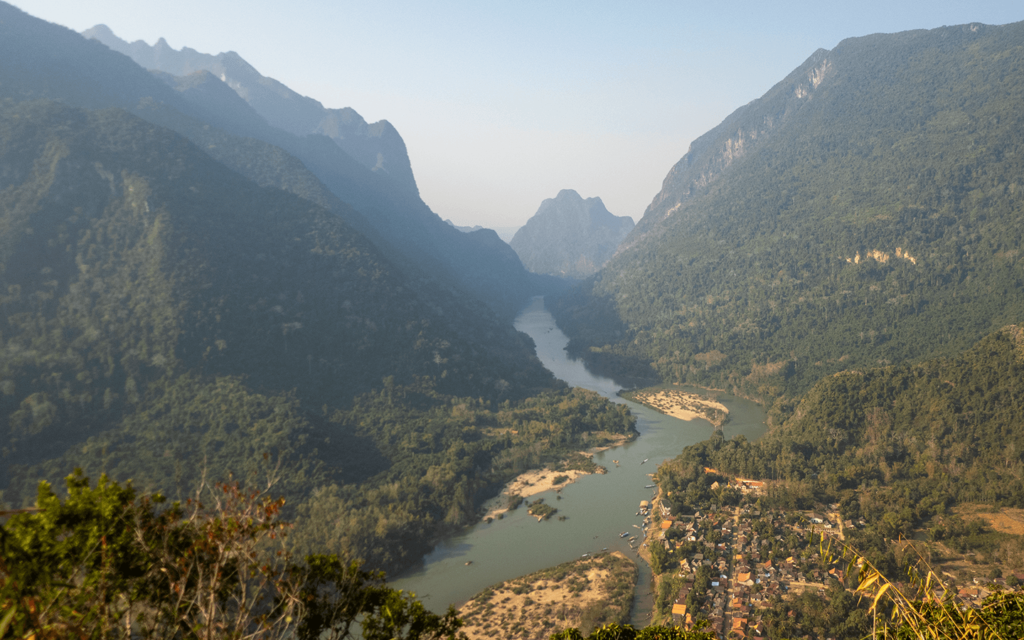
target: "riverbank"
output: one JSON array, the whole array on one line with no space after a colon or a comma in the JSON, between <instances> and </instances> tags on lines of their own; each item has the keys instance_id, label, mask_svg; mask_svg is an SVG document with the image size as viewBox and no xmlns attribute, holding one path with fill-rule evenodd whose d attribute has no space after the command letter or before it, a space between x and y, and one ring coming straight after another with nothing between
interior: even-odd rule
<instances>
[{"instance_id":1,"label":"riverbank","mask_svg":"<svg viewBox=\"0 0 1024 640\"><path fill-rule=\"evenodd\" d=\"M729 411L725 405L712 399L706 398L698 394L677 389L659 387L625 392L621 392L621 396L632 401L649 407L668 416L687 421L698 419L706 420L717 428L721 428L728 419Z\"/></svg>"},{"instance_id":2,"label":"riverbank","mask_svg":"<svg viewBox=\"0 0 1024 640\"><path fill-rule=\"evenodd\" d=\"M650 520L644 542L638 550L638 555L648 566L653 567L650 544L660 544L660 539L655 537L661 535L662 508L662 493L659 485L656 494L650 503ZM648 624L671 624L671 617L666 622L659 614L656 605L652 605ZM652 567L651 589L654 594L660 593L661 582L665 579L664 575L655 573Z\"/></svg>"},{"instance_id":3,"label":"riverbank","mask_svg":"<svg viewBox=\"0 0 1024 640\"><path fill-rule=\"evenodd\" d=\"M626 621L637 580L637 566L622 553L612 552L594 555L501 583L483 591L459 609L459 615L466 624L461 630L471 640L482 640L496 637L519 640L542 640L566 628L579 628L585 633L599 625Z\"/></svg>"}]
</instances>

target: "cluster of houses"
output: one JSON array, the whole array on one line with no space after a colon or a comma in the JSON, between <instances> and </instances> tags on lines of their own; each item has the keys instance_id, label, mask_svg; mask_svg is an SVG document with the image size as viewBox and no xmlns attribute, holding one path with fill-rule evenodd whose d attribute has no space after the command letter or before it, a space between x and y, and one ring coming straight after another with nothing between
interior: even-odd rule
<instances>
[{"instance_id":1,"label":"cluster of houses","mask_svg":"<svg viewBox=\"0 0 1024 640\"><path fill-rule=\"evenodd\" d=\"M965 604L976 607L982 606L984 600L997 590L1006 591L1019 590L1024 583L1024 572L1010 574L1004 578L993 578L975 577L971 584L961 587L957 591L957 597ZM941 600L944 595L941 589L937 589L934 593L935 597Z\"/></svg>"},{"instance_id":2,"label":"cluster of houses","mask_svg":"<svg viewBox=\"0 0 1024 640\"><path fill-rule=\"evenodd\" d=\"M830 505L824 515L814 512L783 512L761 513L756 506L748 505L675 518L662 506L661 518L649 540L650 545L660 544L676 558L670 570L684 582L672 606L673 623L691 630L699 619L707 619L718 638L766 638L768 629L761 615L777 601L809 590L823 597L832 580L846 585L845 563L825 564L820 555L817 535L841 538L845 530L864 527L865 521L840 520L838 505ZM964 605L977 606L996 589L1010 589L1024 582L1024 573L1005 578L975 578L974 583L958 589L957 594ZM706 566L705 574L711 576L710 587L696 598L689 597L699 581L696 575Z\"/></svg>"},{"instance_id":3,"label":"cluster of houses","mask_svg":"<svg viewBox=\"0 0 1024 640\"><path fill-rule=\"evenodd\" d=\"M699 617L708 619L718 637L753 638L767 637L767 627L760 615L776 596L813 589L823 594L829 580L845 581L844 569L838 566L823 567L815 544L813 552L806 544L808 530L823 533L826 528L839 532L836 518L803 515L799 520L778 513L762 515L756 507L748 506L680 518L663 517L660 524L662 535L650 544L663 544L668 552L683 548L686 543L697 543L698 552L680 559L672 570L685 582L672 607L673 623L691 630ZM708 567L711 575L710 589L697 602L687 601L701 567ZM754 526L759 530L772 532L767 536L760 535ZM676 535L668 535L672 528L677 529ZM795 540L799 548L791 548Z\"/></svg>"}]
</instances>

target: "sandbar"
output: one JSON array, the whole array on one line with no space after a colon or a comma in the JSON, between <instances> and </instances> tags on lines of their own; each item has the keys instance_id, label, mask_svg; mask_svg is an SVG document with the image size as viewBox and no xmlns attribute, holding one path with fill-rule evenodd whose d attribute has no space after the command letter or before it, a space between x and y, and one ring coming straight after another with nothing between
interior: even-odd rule
<instances>
[{"instance_id":1,"label":"sandbar","mask_svg":"<svg viewBox=\"0 0 1024 640\"><path fill-rule=\"evenodd\" d=\"M579 470L572 470L556 471L545 468L528 471L518 476L506 485L499 495L485 502L484 507L486 514L484 518L495 518L500 514L507 512L507 504L510 496L517 495L526 498L541 493L566 486L587 473ZM565 475L568 479L556 485L554 479Z\"/></svg>"},{"instance_id":2,"label":"sandbar","mask_svg":"<svg viewBox=\"0 0 1024 640\"><path fill-rule=\"evenodd\" d=\"M568 627L582 627L627 620L637 578L636 565L621 553L611 552L567 563L493 586L478 595L460 608L458 613L466 625L460 630L471 640L494 638L522 640L542 640Z\"/></svg>"},{"instance_id":3,"label":"sandbar","mask_svg":"<svg viewBox=\"0 0 1024 640\"><path fill-rule=\"evenodd\" d=\"M546 468L529 470L521 474L507 484L497 496L484 502L483 507L485 512L484 519L493 519L508 511L507 506L510 496L517 495L526 498L537 494L567 486L590 472L573 469L559 471ZM630 435L615 435L610 443L578 452L581 456L590 457L597 453L616 447L621 446L630 440ZM608 473L605 468L598 466L595 472L601 474ZM565 475L567 479L555 485L554 479Z\"/></svg>"},{"instance_id":4,"label":"sandbar","mask_svg":"<svg viewBox=\"0 0 1024 640\"><path fill-rule=\"evenodd\" d=\"M709 421L717 427L724 423L728 415L728 409L722 404L716 401L705 398L697 394L673 389L665 389L656 391L639 391L629 394L630 399L650 407L669 416L688 421L699 418Z\"/></svg>"}]
</instances>

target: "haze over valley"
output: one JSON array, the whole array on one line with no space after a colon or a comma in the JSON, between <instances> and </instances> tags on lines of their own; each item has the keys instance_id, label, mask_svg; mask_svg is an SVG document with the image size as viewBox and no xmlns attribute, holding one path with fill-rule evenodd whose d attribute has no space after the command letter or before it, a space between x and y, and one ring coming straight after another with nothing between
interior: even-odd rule
<instances>
[{"instance_id":1,"label":"haze over valley","mask_svg":"<svg viewBox=\"0 0 1024 640\"><path fill-rule=\"evenodd\" d=\"M432 210L436 168L407 145L401 121L362 117L359 106L325 106L239 55L146 42L101 23L69 29L0 1L0 636L26 637L59 627L85 637L189 637L216 628L219 637L348 637L355 620L369 637L458 637L563 638L847 638L962 630L972 623L1011 638L1024 634L1024 401L1024 22L961 24L845 38L828 48L812 49L677 147L673 164L652 177L645 162L610 179L578 178L589 162L550 172L542 193L525 177L516 219L495 214ZM637 206L620 184L662 184ZM488 154L519 153L498 135ZM364 59L337 62L358 78ZM495 190L493 212L512 206Z\"/></svg>"}]
</instances>

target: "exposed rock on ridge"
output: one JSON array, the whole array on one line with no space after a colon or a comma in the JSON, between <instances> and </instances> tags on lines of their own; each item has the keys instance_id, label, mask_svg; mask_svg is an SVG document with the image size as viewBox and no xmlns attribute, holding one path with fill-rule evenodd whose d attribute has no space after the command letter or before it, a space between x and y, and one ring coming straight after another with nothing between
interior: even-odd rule
<instances>
[{"instance_id":1,"label":"exposed rock on ridge","mask_svg":"<svg viewBox=\"0 0 1024 640\"><path fill-rule=\"evenodd\" d=\"M786 122L812 100L819 87L833 75L834 69L827 50L819 49L800 66L761 97L736 110L719 125L693 142L685 154L673 167L664 180L662 189L649 206L627 246L637 242L647 234L655 223L676 214L692 199L722 177L732 165L746 156L768 138L776 128Z\"/></svg>"}]
</instances>

